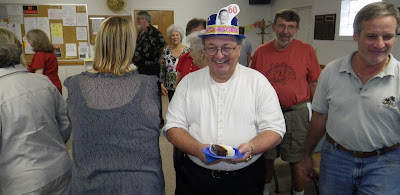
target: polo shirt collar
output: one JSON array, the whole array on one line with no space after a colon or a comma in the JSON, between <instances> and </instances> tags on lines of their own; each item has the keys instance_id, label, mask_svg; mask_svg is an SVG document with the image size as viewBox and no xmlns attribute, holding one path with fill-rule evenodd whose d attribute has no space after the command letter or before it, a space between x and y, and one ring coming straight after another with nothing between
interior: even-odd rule
<instances>
[{"instance_id":1,"label":"polo shirt collar","mask_svg":"<svg viewBox=\"0 0 400 195\"><path fill-rule=\"evenodd\" d=\"M342 62L341 67L340 65L339 72L342 73L342 72L349 73L354 73L354 72L351 66L351 60L353 56L357 51L354 51L354 52L347 56L345 58Z\"/></svg>"},{"instance_id":2,"label":"polo shirt collar","mask_svg":"<svg viewBox=\"0 0 400 195\"><path fill-rule=\"evenodd\" d=\"M382 78L384 76L395 76L395 72L396 68L398 65L396 65L400 62L396 60L392 54L390 54L390 60L389 62L383 71L379 74L378 75L382 74Z\"/></svg>"},{"instance_id":3,"label":"polo shirt collar","mask_svg":"<svg viewBox=\"0 0 400 195\"><path fill-rule=\"evenodd\" d=\"M387 76L394 76L395 74L395 72L396 64L399 63L393 56L392 54L388 54L390 55L390 60L388 64L383 71L377 74L376 77L380 77L381 78ZM353 53L347 56L346 56L339 69L340 74L341 73L343 72L351 74L351 73L355 73L351 65L351 60L353 56L353 55L357 53L357 51L354 51Z\"/></svg>"}]
</instances>

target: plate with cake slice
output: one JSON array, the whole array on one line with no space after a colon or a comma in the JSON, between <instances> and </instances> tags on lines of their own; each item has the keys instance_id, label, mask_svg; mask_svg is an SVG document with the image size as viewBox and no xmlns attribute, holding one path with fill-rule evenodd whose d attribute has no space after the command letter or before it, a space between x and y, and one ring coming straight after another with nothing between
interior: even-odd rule
<instances>
[{"instance_id":1,"label":"plate with cake slice","mask_svg":"<svg viewBox=\"0 0 400 195\"><path fill-rule=\"evenodd\" d=\"M244 152L243 154L239 153L238 149L233 147L220 144L213 144L203 149L203 153L204 153L207 155L215 158L228 159L242 158L244 156Z\"/></svg>"}]
</instances>

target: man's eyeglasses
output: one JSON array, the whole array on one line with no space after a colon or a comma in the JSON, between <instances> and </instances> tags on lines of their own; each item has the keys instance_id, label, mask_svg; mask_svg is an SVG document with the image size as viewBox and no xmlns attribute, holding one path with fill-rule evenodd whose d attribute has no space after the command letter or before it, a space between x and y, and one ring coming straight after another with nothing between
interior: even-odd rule
<instances>
[{"instance_id":1,"label":"man's eyeglasses","mask_svg":"<svg viewBox=\"0 0 400 195\"><path fill-rule=\"evenodd\" d=\"M220 51L221 49L221 53L224 55L231 55L235 49L236 49L238 45L237 44L234 48L226 46L225 46L221 48L214 47L204 48L204 49L208 55L213 56L217 54L219 49Z\"/></svg>"},{"instance_id":2,"label":"man's eyeglasses","mask_svg":"<svg viewBox=\"0 0 400 195\"><path fill-rule=\"evenodd\" d=\"M297 28L297 26L290 25L288 26L281 24L277 24L276 27L277 30L282 31L287 28L288 31L294 32Z\"/></svg>"}]
</instances>

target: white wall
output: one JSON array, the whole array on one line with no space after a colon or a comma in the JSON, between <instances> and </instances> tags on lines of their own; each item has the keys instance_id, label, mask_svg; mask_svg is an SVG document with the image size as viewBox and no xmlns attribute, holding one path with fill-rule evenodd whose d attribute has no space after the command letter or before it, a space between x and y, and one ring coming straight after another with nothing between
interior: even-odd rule
<instances>
[{"instance_id":1,"label":"white wall","mask_svg":"<svg viewBox=\"0 0 400 195\"><path fill-rule=\"evenodd\" d=\"M338 29L340 18L340 12L341 0L334 1L324 0L320 0L318 1L314 1L313 5L313 15L336 14L336 20L335 39L334 41L326 40L314 40L312 44L314 48L316 48L318 57L320 64L326 64L331 61L339 57L344 56L350 53L355 50L357 50L357 46L355 42L351 38L340 38L338 35L339 29ZM343 39L348 39L344 41Z\"/></svg>"},{"instance_id":2,"label":"white wall","mask_svg":"<svg viewBox=\"0 0 400 195\"><path fill-rule=\"evenodd\" d=\"M127 0L127 5L124 11L117 14L122 15L129 15L135 10L149 9L156 10L173 10L175 14L175 23L184 27L189 20L195 17L207 18L209 15L218 11L218 9L232 3L237 3L242 11L238 14L240 25L246 26L262 19L268 20L272 20L276 12L281 9L288 8L297 8L301 7L312 6L313 17L320 14L329 14L336 13L337 18L336 33L335 41L313 40L311 45L318 50L317 54L320 64L326 64L332 60L348 54L357 49L356 43L351 40L338 40L338 25L340 13L340 0L271 0L271 5L249 5L248 0L201 0L203 1L194 0ZM72 4L88 4L88 13L91 15L111 15L115 14L108 10L103 0L14 0L2 0L2 3L48 4L61 4L65 3ZM261 36L257 34L261 29L256 29L248 30L245 34L252 45L254 51L261 43ZM400 59L400 39L395 45L392 53L398 59ZM265 42L274 39L273 33L265 36ZM393 3L400 8L400 0L386 0ZM271 33L270 27L267 31Z\"/></svg>"},{"instance_id":3,"label":"white wall","mask_svg":"<svg viewBox=\"0 0 400 195\"><path fill-rule=\"evenodd\" d=\"M313 7L319 9L314 9L314 15L336 13L337 18L336 20L335 41L328 41L316 40L312 43L314 47L318 48L318 57L321 64L326 64L339 56L343 56L348 54L357 49L357 43L351 39L346 41L342 40L337 40L339 39L338 34L338 29L340 17L340 1L324 0L314 1ZM394 45L392 53L396 59L400 59L400 41L399 39L395 45ZM400 7L400 1L390 0L386 1L394 4L398 7Z\"/></svg>"},{"instance_id":4,"label":"white wall","mask_svg":"<svg viewBox=\"0 0 400 195\"><path fill-rule=\"evenodd\" d=\"M63 84L65 79L70 76L76 75L82 72L86 71L85 66L81 65L79 66L59 66L58 73L60 79L62 84ZM68 93L68 92L67 88L63 85L62 90L62 94L64 99L67 99Z\"/></svg>"}]
</instances>

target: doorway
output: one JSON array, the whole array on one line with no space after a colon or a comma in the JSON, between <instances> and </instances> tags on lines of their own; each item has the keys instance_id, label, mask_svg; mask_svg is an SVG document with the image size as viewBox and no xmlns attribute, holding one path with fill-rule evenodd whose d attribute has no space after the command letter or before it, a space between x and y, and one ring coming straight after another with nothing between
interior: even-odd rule
<instances>
[{"instance_id":1,"label":"doorway","mask_svg":"<svg viewBox=\"0 0 400 195\"><path fill-rule=\"evenodd\" d=\"M312 38L313 32L311 28L312 28L312 24L313 20L312 15L312 7L310 6L305 7L293 8L293 10L297 12L300 17L300 29L296 35L295 38L312 45Z\"/></svg>"}]
</instances>

